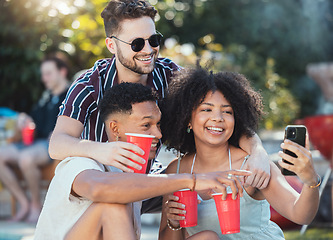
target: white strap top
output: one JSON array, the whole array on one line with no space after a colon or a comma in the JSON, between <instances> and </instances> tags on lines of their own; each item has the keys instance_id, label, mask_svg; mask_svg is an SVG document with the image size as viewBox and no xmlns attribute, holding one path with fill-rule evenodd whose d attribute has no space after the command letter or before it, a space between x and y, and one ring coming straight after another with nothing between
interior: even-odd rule
<instances>
[{"instance_id":1,"label":"white strap top","mask_svg":"<svg viewBox=\"0 0 333 240\"><path fill-rule=\"evenodd\" d=\"M228 149L229 165L230 170L232 170L232 163L231 159L230 148ZM196 153L193 158L193 160L191 168L191 174L193 173L194 165L196 158ZM249 157L251 155L247 155L244 159L244 160L240 168L241 169L242 169L245 163Z\"/></svg>"},{"instance_id":2,"label":"white strap top","mask_svg":"<svg viewBox=\"0 0 333 240\"><path fill-rule=\"evenodd\" d=\"M252 240L264 240L268 239L275 240L281 240L285 239L282 230L275 223L270 221L270 208L269 203L265 200L255 200L244 191L243 196L240 200L240 212L241 216L240 221L241 230L240 233L222 235L220 228L215 203L213 199L203 200L198 193L198 198L201 202L198 206L198 226L186 228L186 229L190 236L196 233L206 230L215 231L219 235L220 239L231 240L247 239ZM229 168L232 169L230 148L228 152L229 156ZM249 156L248 154L244 159L240 169L242 169ZM196 155L195 154L191 169L191 174L193 171Z\"/></svg>"}]
</instances>

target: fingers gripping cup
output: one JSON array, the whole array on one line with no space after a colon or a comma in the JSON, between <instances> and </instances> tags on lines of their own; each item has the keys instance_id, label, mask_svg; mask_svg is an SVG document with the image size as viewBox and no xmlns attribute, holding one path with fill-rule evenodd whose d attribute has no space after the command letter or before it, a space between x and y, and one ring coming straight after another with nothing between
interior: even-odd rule
<instances>
[{"instance_id":1,"label":"fingers gripping cup","mask_svg":"<svg viewBox=\"0 0 333 240\"><path fill-rule=\"evenodd\" d=\"M180 216L185 216L185 219L179 221L180 225L180 227L192 227L197 225L197 193L196 191L192 191L189 189L183 189L176 192L174 192L174 195L179 197L179 198L178 202L184 204L185 206L186 214L180 214Z\"/></svg>"},{"instance_id":2,"label":"fingers gripping cup","mask_svg":"<svg viewBox=\"0 0 333 240\"><path fill-rule=\"evenodd\" d=\"M142 166L142 169L140 170L135 169L132 167L128 166L128 168L133 169L135 173L139 173L146 174L147 164L150 152L152 141L155 137L156 136L140 134L132 133L125 133L125 134L127 137L127 142L129 142L136 145L141 148L144 152L144 155L142 155L135 153L139 156L145 159L147 161L143 164L139 163L131 159L134 162Z\"/></svg>"},{"instance_id":3,"label":"fingers gripping cup","mask_svg":"<svg viewBox=\"0 0 333 240\"><path fill-rule=\"evenodd\" d=\"M240 200L239 195L236 196L238 197L234 200L231 193L228 193L227 196L226 200L222 200L222 193L214 193L213 195L216 206L217 211L221 230L222 234L229 234L236 233L240 232Z\"/></svg>"},{"instance_id":4,"label":"fingers gripping cup","mask_svg":"<svg viewBox=\"0 0 333 240\"><path fill-rule=\"evenodd\" d=\"M22 140L25 146L26 145L31 145L33 143L34 139L35 124L33 123L29 123L31 124L27 124L22 130Z\"/></svg>"}]
</instances>

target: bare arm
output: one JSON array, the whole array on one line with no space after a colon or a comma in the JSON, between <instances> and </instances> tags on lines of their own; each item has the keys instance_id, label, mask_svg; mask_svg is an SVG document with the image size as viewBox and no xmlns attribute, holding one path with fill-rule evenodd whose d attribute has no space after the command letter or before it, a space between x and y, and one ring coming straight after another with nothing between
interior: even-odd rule
<instances>
[{"instance_id":1,"label":"bare arm","mask_svg":"<svg viewBox=\"0 0 333 240\"><path fill-rule=\"evenodd\" d=\"M279 164L283 167L295 172L304 184L300 194L295 191L288 183L277 167L273 164L271 167L271 180L268 187L265 189L261 190L264 195L274 209L278 211L282 215L294 222L300 224L309 224L314 218L319 206L319 191L318 187L312 188L310 186L317 186L317 175L314 169L311 153L308 149L308 138L307 141L307 149L300 146L290 141L286 141L282 146L284 148L295 153L299 158L294 158L284 153L280 152L279 155L288 161L292 162L295 165L289 165L281 161Z\"/></svg>"},{"instance_id":2,"label":"bare arm","mask_svg":"<svg viewBox=\"0 0 333 240\"><path fill-rule=\"evenodd\" d=\"M121 204L133 202L157 196L168 194L183 188L192 188L194 185L194 181L191 174L168 174L150 175L131 173L118 173L102 172L95 170L86 170L78 174L73 183L72 189L77 195L82 196L96 202L121 203ZM241 176L245 176L251 174L248 172L229 171L225 172L217 172L205 174L196 174L196 189L199 190L214 189L221 192L226 192L226 188L224 184L229 185L235 194L236 195L239 188L242 191L240 184L233 179L227 179L227 174L230 173Z\"/></svg>"},{"instance_id":3,"label":"bare arm","mask_svg":"<svg viewBox=\"0 0 333 240\"><path fill-rule=\"evenodd\" d=\"M72 188L77 195L85 197L95 202L103 202L124 204L158 196L175 191L182 188L189 188L193 186L192 176L190 174L174 175L167 175L163 174L157 175L150 175L130 173L116 173L102 172L95 170L86 170L79 174L74 181Z\"/></svg>"},{"instance_id":4,"label":"bare arm","mask_svg":"<svg viewBox=\"0 0 333 240\"><path fill-rule=\"evenodd\" d=\"M285 217L294 222L301 225L305 224L309 224L313 219L318 209L319 201L319 193L318 188L311 188L304 183L301 194L295 191L289 184L276 165L272 162L271 169L271 180L268 187L261 190L267 200L276 211Z\"/></svg>"},{"instance_id":5,"label":"bare arm","mask_svg":"<svg viewBox=\"0 0 333 240\"><path fill-rule=\"evenodd\" d=\"M239 143L240 147L245 151L250 154L250 156L246 164L246 168L253 173L253 174L246 178L245 185L254 187L260 189L267 187L270 177L270 166L268 157L267 153L263 147L260 139L256 133L255 135L249 138L245 136L241 136Z\"/></svg>"},{"instance_id":6,"label":"bare arm","mask_svg":"<svg viewBox=\"0 0 333 240\"><path fill-rule=\"evenodd\" d=\"M138 162L144 161L145 160L130 151L130 150L141 153L141 149L133 144L122 142L117 142L103 143L80 139L80 136L83 130L83 124L79 121L66 116L59 116L54 130L50 138L49 153L52 158L62 160L67 157L76 156L92 158L104 164L113 166L125 171L129 172L133 171L129 169L124 165L140 168L139 165L128 159L128 157Z\"/></svg>"}]
</instances>

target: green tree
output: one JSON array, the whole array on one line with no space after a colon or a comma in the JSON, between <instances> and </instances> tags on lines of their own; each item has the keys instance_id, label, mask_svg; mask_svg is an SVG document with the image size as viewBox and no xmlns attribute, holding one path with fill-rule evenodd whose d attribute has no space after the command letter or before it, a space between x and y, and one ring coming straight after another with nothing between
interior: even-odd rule
<instances>
[{"instance_id":1,"label":"green tree","mask_svg":"<svg viewBox=\"0 0 333 240\"><path fill-rule=\"evenodd\" d=\"M316 108L316 97L320 94L319 89L313 81L305 76L305 67L310 62L333 61L333 47L331 43L333 39L333 2L328 0L316 1L302 0L298 1L282 0L278 1L270 0L185 0L181 1L169 0L155 2L161 16L157 26L167 36L174 36L181 44L192 42L199 53L209 42L199 40L205 36L214 35L214 41L224 46L235 44L244 46L263 59L274 58L276 71L288 81L287 87L291 89L293 95L302 102L301 117L313 113Z\"/></svg>"},{"instance_id":2,"label":"green tree","mask_svg":"<svg viewBox=\"0 0 333 240\"><path fill-rule=\"evenodd\" d=\"M198 63L202 66L217 71L228 71L239 72L245 75L252 83L256 89L260 91L263 98L264 108L266 114L263 118L262 124L259 126L267 129L280 128L291 123L295 119L299 117L300 109L300 105L291 92L288 87L288 81L275 71L275 62L272 58L265 59L243 46L244 45L232 44L224 48L220 43L213 43L214 35L204 36L210 39L211 42L206 44L204 49L201 49L198 54L194 51L194 47L190 50L188 44L179 44L176 40L166 39L166 49L161 50L161 54L168 56L184 66L191 67L195 67ZM203 38L198 41L204 41ZM205 41L208 42L207 38Z\"/></svg>"},{"instance_id":3,"label":"green tree","mask_svg":"<svg viewBox=\"0 0 333 240\"><path fill-rule=\"evenodd\" d=\"M43 89L40 79L39 69L40 61L47 52L55 51L59 51L58 45L63 40L63 36L58 32L62 25L61 18L57 18L53 16L52 9L47 7L41 6L41 1L37 0L8 0L0 2L0 58L1 65L0 72L1 83L0 105L9 107L15 110L28 112L33 104L39 97Z\"/></svg>"},{"instance_id":4,"label":"green tree","mask_svg":"<svg viewBox=\"0 0 333 240\"><path fill-rule=\"evenodd\" d=\"M266 71L268 59L274 59L274 74L278 74L284 89L291 89L292 93L301 104L301 116L311 113L316 106L314 98L321 93L316 84L305 75L305 67L308 62L331 61L333 49L331 43L333 39L332 1L326 0L317 1L305 0L294 1L286 0L275 1L271 0L157 0L149 0L158 10L157 29L162 32L166 39L173 38L177 41L175 48L166 48L161 52L165 56L172 56L175 61L183 66L195 64L197 55L206 60L208 64L215 62L215 69L240 71L250 78L258 89L265 89L269 77ZM100 14L107 2L103 0L44 0L1 0L0 5L0 57L1 65L0 70L1 84L0 105L9 106L16 110L27 110L38 97L43 89L40 82L39 63L43 56L60 50L70 59L72 74L89 67L98 59L111 56L105 46L105 36L103 24Z\"/></svg>"}]
</instances>

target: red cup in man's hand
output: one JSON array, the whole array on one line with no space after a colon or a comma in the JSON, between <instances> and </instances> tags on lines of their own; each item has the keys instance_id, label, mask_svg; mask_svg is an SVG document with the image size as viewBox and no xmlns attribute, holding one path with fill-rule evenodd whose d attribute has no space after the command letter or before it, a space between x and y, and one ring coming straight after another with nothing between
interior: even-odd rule
<instances>
[{"instance_id":1,"label":"red cup in man's hand","mask_svg":"<svg viewBox=\"0 0 333 240\"><path fill-rule=\"evenodd\" d=\"M144 151L144 155L142 155L135 153L139 156L145 159L145 163L143 164L139 163L135 161L134 162L142 166L142 170L138 170L132 167L129 166L127 167L135 171L133 172L135 173L139 173L146 174L147 164L150 152L152 141L155 137L156 136L148 135L133 133L125 133L125 134L127 137L127 142L129 142L136 145L142 149Z\"/></svg>"}]
</instances>

